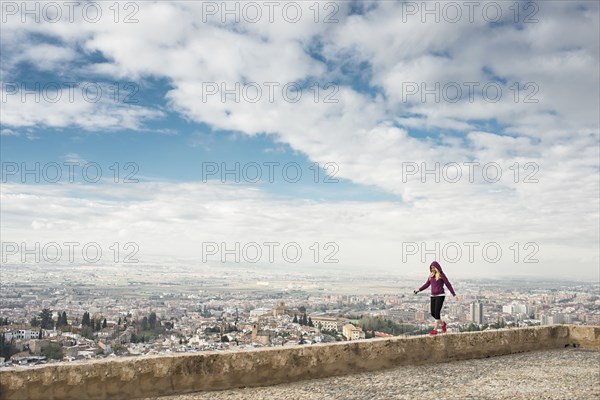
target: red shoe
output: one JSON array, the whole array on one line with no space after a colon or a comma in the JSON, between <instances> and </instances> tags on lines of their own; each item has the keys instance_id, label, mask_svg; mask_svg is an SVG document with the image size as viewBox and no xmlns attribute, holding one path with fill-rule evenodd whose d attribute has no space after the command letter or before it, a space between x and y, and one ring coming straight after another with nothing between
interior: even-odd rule
<instances>
[{"instance_id":1,"label":"red shoe","mask_svg":"<svg viewBox=\"0 0 600 400\"><path fill-rule=\"evenodd\" d=\"M444 320L442 327L442 333L446 333L447 329L447 325L445 321Z\"/></svg>"},{"instance_id":2,"label":"red shoe","mask_svg":"<svg viewBox=\"0 0 600 400\"><path fill-rule=\"evenodd\" d=\"M432 331L428 334L432 335L436 335L437 334L437 330L436 329L432 329Z\"/></svg>"}]
</instances>

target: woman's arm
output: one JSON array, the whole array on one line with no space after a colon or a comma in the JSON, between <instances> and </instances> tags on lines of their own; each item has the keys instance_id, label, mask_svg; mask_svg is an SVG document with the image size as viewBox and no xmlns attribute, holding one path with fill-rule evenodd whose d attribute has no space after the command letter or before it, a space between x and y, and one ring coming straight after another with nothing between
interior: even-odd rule
<instances>
[{"instance_id":1,"label":"woman's arm","mask_svg":"<svg viewBox=\"0 0 600 400\"><path fill-rule=\"evenodd\" d=\"M430 278L428 278L426 282L418 289L419 292L424 290L425 289L430 286L431 282L430 283Z\"/></svg>"},{"instance_id":2,"label":"woman's arm","mask_svg":"<svg viewBox=\"0 0 600 400\"><path fill-rule=\"evenodd\" d=\"M456 297L456 294L450 282L447 277L443 273L442 277L441 277L445 285L446 285L453 296Z\"/></svg>"}]
</instances>

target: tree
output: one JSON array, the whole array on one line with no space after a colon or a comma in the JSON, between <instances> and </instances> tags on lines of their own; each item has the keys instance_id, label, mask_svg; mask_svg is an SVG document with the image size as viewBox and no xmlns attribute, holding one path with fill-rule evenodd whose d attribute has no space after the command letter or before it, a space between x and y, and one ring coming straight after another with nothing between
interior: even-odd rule
<instances>
[{"instance_id":1,"label":"tree","mask_svg":"<svg viewBox=\"0 0 600 400\"><path fill-rule=\"evenodd\" d=\"M41 319L40 326L44 329L53 329L54 325L54 323L52 319L52 314L51 310L47 309L43 309L40 313L40 321Z\"/></svg>"},{"instance_id":2,"label":"tree","mask_svg":"<svg viewBox=\"0 0 600 400\"><path fill-rule=\"evenodd\" d=\"M9 342L5 340L5 335L1 333L0 338L0 357L4 357L7 361L11 356L19 352L19 351L14 344L12 340Z\"/></svg>"},{"instance_id":3,"label":"tree","mask_svg":"<svg viewBox=\"0 0 600 400\"><path fill-rule=\"evenodd\" d=\"M205 334L216 333L220 333L220 327L216 326L212 326L214 327L207 327L205 330Z\"/></svg>"},{"instance_id":4,"label":"tree","mask_svg":"<svg viewBox=\"0 0 600 400\"><path fill-rule=\"evenodd\" d=\"M294 316L293 323L297 323L299 322L298 319L297 314L294 314Z\"/></svg>"},{"instance_id":5,"label":"tree","mask_svg":"<svg viewBox=\"0 0 600 400\"><path fill-rule=\"evenodd\" d=\"M102 326L101 320L100 318L96 320L95 321L95 329L96 331L100 331Z\"/></svg>"},{"instance_id":6,"label":"tree","mask_svg":"<svg viewBox=\"0 0 600 400\"><path fill-rule=\"evenodd\" d=\"M149 315L148 320L149 328L153 330L156 328L157 318L156 314L155 312L151 312Z\"/></svg>"},{"instance_id":7,"label":"tree","mask_svg":"<svg viewBox=\"0 0 600 400\"><path fill-rule=\"evenodd\" d=\"M63 312L59 317L57 321L57 327L60 327L68 325L68 323L66 311L63 311Z\"/></svg>"},{"instance_id":8,"label":"tree","mask_svg":"<svg viewBox=\"0 0 600 400\"><path fill-rule=\"evenodd\" d=\"M366 316L358 321L358 326L360 327L365 331L370 330L375 331L379 331L390 334L394 334L394 335L402 333L411 332L415 333L418 332L418 327L408 324L399 324L392 321L384 318L380 316Z\"/></svg>"},{"instance_id":9,"label":"tree","mask_svg":"<svg viewBox=\"0 0 600 400\"><path fill-rule=\"evenodd\" d=\"M31 319L30 323L31 327L38 327L40 326L40 322L36 315Z\"/></svg>"},{"instance_id":10,"label":"tree","mask_svg":"<svg viewBox=\"0 0 600 400\"><path fill-rule=\"evenodd\" d=\"M142 331L147 331L149 327L148 318L144 316L142 320L141 327Z\"/></svg>"},{"instance_id":11,"label":"tree","mask_svg":"<svg viewBox=\"0 0 600 400\"><path fill-rule=\"evenodd\" d=\"M117 325L120 326L121 324L121 318L119 317Z\"/></svg>"},{"instance_id":12,"label":"tree","mask_svg":"<svg viewBox=\"0 0 600 400\"><path fill-rule=\"evenodd\" d=\"M314 325L311 317L309 317L308 320L308 326L313 327L314 327Z\"/></svg>"},{"instance_id":13,"label":"tree","mask_svg":"<svg viewBox=\"0 0 600 400\"><path fill-rule=\"evenodd\" d=\"M459 330L461 332L467 331L468 332L475 331L479 331L481 330L479 326L473 323L471 323L465 327L460 327Z\"/></svg>"},{"instance_id":14,"label":"tree","mask_svg":"<svg viewBox=\"0 0 600 400\"><path fill-rule=\"evenodd\" d=\"M301 314L304 314L306 311L306 307L304 306L300 306L302 307L298 307L300 308L298 309Z\"/></svg>"},{"instance_id":15,"label":"tree","mask_svg":"<svg viewBox=\"0 0 600 400\"><path fill-rule=\"evenodd\" d=\"M59 360L63 358L62 346L57 343L53 342L41 350L41 354L45 356L49 359L54 359Z\"/></svg>"},{"instance_id":16,"label":"tree","mask_svg":"<svg viewBox=\"0 0 600 400\"><path fill-rule=\"evenodd\" d=\"M105 317L102 324L102 328L107 328L107 321Z\"/></svg>"},{"instance_id":17,"label":"tree","mask_svg":"<svg viewBox=\"0 0 600 400\"><path fill-rule=\"evenodd\" d=\"M82 317L82 323L81 321L82 327L88 326L89 328L91 325L90 317L89 312L84 312L84 313Z\"/></svg>"},{"instance_id":18,"label":"tree","mask_svg":"<svg viewBox=\"0 0 600 400\"><path fill-rule=\"evenodd\" d=\"M80 332L81 336L82 336L88 339L94 339L94 333L91 327L87 326L83 326Z\"/></svg>"}]
</instances>

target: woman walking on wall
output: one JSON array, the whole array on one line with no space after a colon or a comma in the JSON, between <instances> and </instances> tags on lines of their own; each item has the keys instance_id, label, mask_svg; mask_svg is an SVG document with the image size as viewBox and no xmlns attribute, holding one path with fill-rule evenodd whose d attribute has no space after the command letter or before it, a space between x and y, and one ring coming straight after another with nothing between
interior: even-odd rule
<instances>
[{"instance_id":1,"label":"woman walking on wall","mask_svg":"<svg viewBox=\"0 0 600 400\"><path fill-rule=\"evenodd\" d=\"M446 322L441 320L440 315L445 297L444 285L447 287L456 300L459 299L454 290L450 282L444 273L440 265L437 261L433 261L430 265L430 274L426 282L418 289L414 290L414 294L417 294L431 285L431 314L435 321L435 326L429 334L434 335L438 333L438 329L441 325L442 333L446 333Z\"/></svg>"}]
</instances>

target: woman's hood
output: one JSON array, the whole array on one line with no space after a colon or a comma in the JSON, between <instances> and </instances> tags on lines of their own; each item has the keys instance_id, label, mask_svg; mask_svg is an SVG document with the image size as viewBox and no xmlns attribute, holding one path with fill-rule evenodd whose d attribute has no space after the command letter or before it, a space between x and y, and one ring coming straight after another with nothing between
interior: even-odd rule
<instances>
[{"instance_id":1,"label":"woman's hood","mask_svg":"<svg viewBox=\"0 0 600 400\"><path fill-rule=\"evenodd\" d=\"M437 261L433 261L430 265L430 266L434 266L440 273L441 274L443 274L443 272L442 268L438 262Z\"/></svg>"}]
</instances>

